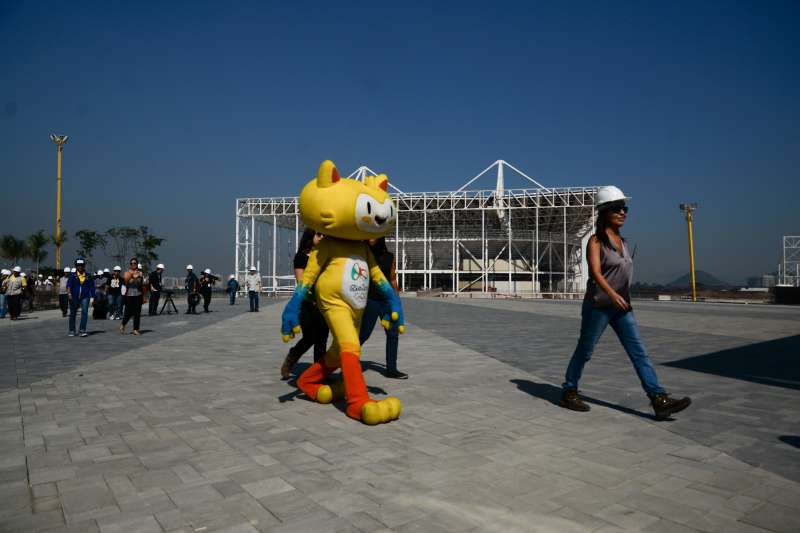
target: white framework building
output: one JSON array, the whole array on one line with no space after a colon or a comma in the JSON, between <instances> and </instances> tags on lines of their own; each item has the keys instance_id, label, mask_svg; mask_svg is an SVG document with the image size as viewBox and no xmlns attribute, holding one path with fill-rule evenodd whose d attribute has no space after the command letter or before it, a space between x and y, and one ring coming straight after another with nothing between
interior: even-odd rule
<instances>
[{"instance_id":1,"label":"white framework building","mask_svg":"<svg viewBox=\"0 0 800 533\"><path fill-rule=\"evenodd\" d=\"M456 190L443 192L403 192L390 183L391 194L398 208L398 219L394 233L387 237L387 244L394 253L397 266L398 282L404 291L438 288L453 295L483 293L532 297L569 298L582 296L589 277L584 252L594 221L596 187L549 188L502 160L498 160ZM298 197L275 197L271 198L241 198L236 200L235 273L241 281L250 265L255 265L262 275L264 291L272 294L294 290L292 259L304 228L298 214ZM508 170L535 186L530 188L505 189L505 175ZM494 189L469 188L482 176L497 176ZM376 174L363 165L347 177L363 180L364 176Z\"/></svg>"},{"instance_id":2,"label":"white framework building","mask_svg":"<svg viewBox=\"0 0 800 533\"><path fill-rule=\"evenodd\" d=\"M800 236L783 236L783 251L782 262L779 266L778 278L777 282L781 285L788 286L800 287Z\"/></svg>"}]
</instances>

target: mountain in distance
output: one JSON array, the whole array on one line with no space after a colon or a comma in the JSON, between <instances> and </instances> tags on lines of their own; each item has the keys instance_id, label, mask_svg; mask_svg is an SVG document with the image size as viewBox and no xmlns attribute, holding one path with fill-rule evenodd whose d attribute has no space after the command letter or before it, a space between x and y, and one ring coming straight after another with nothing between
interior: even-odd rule
<instances>
[{"instance_id":1,"label":"mountain in distance","mask_svg":"<svg viewBox=\"0 0 800 533\"><path fill-rule=\"evenodd\" d=\"M721 280L715 276L707 272L700 270L696 270L696 285L700 286L718 288L731 287L731 284ZM679 277L666 285L667 287L674 288L678 288L689 287L691 283L690 273L687 272L685 275Z\"/></svg>"}]
</instances>

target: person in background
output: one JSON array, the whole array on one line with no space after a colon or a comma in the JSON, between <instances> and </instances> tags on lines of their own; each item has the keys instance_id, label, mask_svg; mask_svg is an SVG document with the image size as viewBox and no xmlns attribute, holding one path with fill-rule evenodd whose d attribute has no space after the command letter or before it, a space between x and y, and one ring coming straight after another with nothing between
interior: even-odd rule
<instances>
[{"instance_id":1,"label":"person in background","mask_svg":"<svg viewBox=\"0 0 800 533\"><path fill-rule=\"evenodd\" d=\"M197 314L196 307L199 302L199 279L193 271L193 266L190 264L186 266L187 274L185 281L185 289L187 292L187 303L188 305L186 314Z\"/></svg>"},{"instance_id":2,"label":"person in background","mask_svg":"<svg viewBox=\"0 0 800 533\"><path fill-rule=\"evenodd\" d=\"M40 287L44 287L44 278L42 274L38 274L34 286L38 288Z\"/></svg>"},{"instance_id":3,"label":"person in background","mask_svg":"<svg viewBox=\"0 0 800 533\"><path fill-rule=\"evenodd\" d=\"M49 291L53 289L54 285L53 278L52 276L48 276L45 281L44 284L45 289Z\"/></svg>"},{"instance_id":4,"label":"person in background","mask_svg":"<svg viewBox=\"0 0 800 533\"><path fill-rule=\"evenodd\" d=\"M108 289L109 309L109 320L120 320L122 317L122 288L124 281L121 275L121 266L115 266L107 285Z\"/></svg>"},{"instance_id":5,"label":"person in background","mask_svg":"<svg viewBox=\"0 0 800 533\"><path fill-rule=\"evenodd\" d=\"M70 268L66 266L63 271L63 275L59 279L59 291L58 289L59 306L62 312L62 317L66 317L68 313L69 303L69 299L67 286L67 282L71 273Z\"/></svg>"},{"instance_id":6,"label":"person in background","mask_svg":"<svg viewBox=\"0 0 800 533\"><path fill-rule=\"evenodd\" d=\"M18 266L14 266L10 275L4 280L2 285L5 290L6 299L9 315L11 320L18 320L21 313L22 301L22 295L27 282L21 274L21 268Z\"/></svg>"},{"instance_id":7,"label":"person in background","mask_svg":"<svg viewBox=\"0 0 800 533\"><path fill-rule=\"evenodd\" d=\"M236 297L237 293L239 289L239 284L234 274L231 274L227 283L226 291L229 296L229 301L230 305L235 305Z\"/></svg>"},{"instance_id":8,"label":"person in background","mask_svg":"<svg viewBox=\"0 0 800 533\"><path fill-rule=\"evenodd\" d=\"M389 316L391 312L370 283L367 302L362 319L359 337L359 341L362 346L370 336L378 319L384 324L383 317ZM368 241L370 249L384 275L398 295L400 291L397 282L394 256L387 248L384 236L378 239L372 239ZM390 328L385 330L386 338L385 352L386 362L386 377L397 379L407 379L409 375L397 369L397 361L399 338L399 333L396 326L390 324Z\"/></svg>"},{"instance_id":9,"label":"person in background","mask_svg":"<svg viewBox=\"0 0 800 533\"><path fill-rule=\"evenodd\" d=\"M150 289L148 316L153 316L157 315L158 305L159 300L162 289L162 275L165 268L164 264L159 263L156 267L156 270L150 273L148 280Z\"/></svg>"},{"instance_id":10,"label":"person in background","mask_svg":"<svg viewBox=\"0 0 800 533\"><path fill-rule=\"evenodd\" d=\"M248 274L245 278L245 286L248 293L250 308L250 312L259 312L259 296L261 289L261 281L259 275L257 274L255 266L251 266Z\"/></svg>"},{"instance_id":11,"label":"person in background","mask_svg":"<svg viewBox=\"0 0 800 533\"><path fill-rule=\"evenodd\" d=\"M78 332L81 337L85 337L88 335L86 330L88 321L88 314L90 305L92 304L96 294L95 282L92 276L85 271L85 260L80 258L75 261L76 272L70 275L67 285L70 311L68 325L68 336L73 337L76 335L76 316L79 307L81 312L81 318Z\"/></svg>"},{"instance_id":12,"label":"person in background","mask_svg":"<svg viewBox=\"0 0 800 533\"><path fill-rule=\"evenodd\" d=\"M596 196L597 218L595 232L587 244L586 256L588 261L590 277L582 307L580 336L567 368L560 405L566 409L585 412L591 409L578 395L578 386L584 366L590 359L596 345L607 326L611 325L622 344L653 407L656 419L664 419L687 408L691 403L691 398L672 399L661 386L643 343L632 308L630 290L633 273L633 260L620 231L627 219L629 197L616 187L606 186L599 189Z\"/></svg>"},{"instance_id":13,"label":"person in background","mask_svg":"<svg viewBox=\"0 0 800 533\"><path fill-rule=\"evenodd\" d=\"M218 278L212 274L212 270L207 268L203 272L199 281L200 285L200 294L202 295L203 301L204 312L208 314L212 296L213 287Z\"/></svg>"},{"instance_id":14,"label":"person in background","mask_svg":"<svg viewBox=\"0 0 800 533\"><path fill-rule=\"evenodd\" d=\"M28 280L25 272L21 272L21 276L25 279L25 283L24 287L21 301L27 302L28 306L28 312L33 312L34 308L34 302L35 286L33 281Z\"/></svg>"},{"instance_id":15,"label":"person in background","mask_svg":"<svg viewBox=\"0 0 800 533\"><path fill-rule=\"evenodd\" d=\"M120 334L125 334L125 328L130 319L133 318L133 335L140 335L140 325L141 311L144 289L144 276L139 267L138 261L135 257L130 259L129 264L129 270L125 272L123 279L123 284L125 288L125 308L122 322L119 327Z\"/></svg>"},{"instance_id":16,"label":"person in background","mask_svg":"<svg viewBox=\"0 0 800 533\"><path fill-rule=\"evenodd\" d=\"M282 379L286 380L290 378L292 368L310 347L314 345L314 362L319 361L326 353L329 329L321 313L317 307L312 289L302 304L300 315L300 325L302 329L302 338L289 351L280 369ZM322 234L314 232L314 230L307 228L301 237L293 262L295 278L298 283L300 282L308 262L308 258L314 246L323 238Z\"/></svg>"},{"instance_id":17,"label":"person in background","mask_svg":"<svg viewBox=\"0 0 800 533\"><path fill-rule=\"evenodd\" d=\"M5 280L11 275L11 271L3 268L0 272L0 319L5 319L7 312L7 305L6 290L4 284Z\"/></svg>"},{"instance_id":18,"label":"person in background","mask_svg":"<svg viewBox=\"0 0 800 533\"><path fill-rule=\"evenodd\" d=\"M96 320L105 320L106 318L108 306L107 299L107 284L102 270L98 270L94 278L96 291L95 295L92 318Z\"/></svg>"}]
</instances>

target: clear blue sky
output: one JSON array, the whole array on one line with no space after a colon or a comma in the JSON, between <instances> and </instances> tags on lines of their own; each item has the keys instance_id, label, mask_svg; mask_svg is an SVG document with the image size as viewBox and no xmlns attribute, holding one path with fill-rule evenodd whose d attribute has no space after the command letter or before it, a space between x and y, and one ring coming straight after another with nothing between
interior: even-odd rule
<instances>
[{"instance_id":1,"label":"clear blue sky","mask_svg":"<svg viewBox=\"0 0 800 533\"><path fill-rule=\"evenodd\" d=\"M455 188L496 159L503 158L550 186L617 184L634 197L627 235L638 246L637 279L663 282L686 271L685 224L676 205L683 200L700 202L696 230L699 268L734 282L776 268L781 234L800 234L799 2L447 2L397 3L381 8L374 2L4 2L0 11L0 232L24 236L41 227L52 233L56 150L48 138L50 131L70 134L64 161L64 226L69 230L143 224L168 241L161 255L174 275L188 262L230 273L233 261L234 199L238 196L295 195L323 158L331 158L348 173L362 162L388 173L405 191Z\"/></svg>"}]
</instances>

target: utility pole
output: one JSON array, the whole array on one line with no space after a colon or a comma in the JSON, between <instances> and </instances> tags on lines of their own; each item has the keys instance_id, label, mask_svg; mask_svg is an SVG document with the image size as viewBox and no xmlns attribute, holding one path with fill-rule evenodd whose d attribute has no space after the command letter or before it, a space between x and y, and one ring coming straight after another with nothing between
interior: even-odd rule
<instances>
[{"instance_id":1,"label":"utility pole","mask_svg":"<svg viewBox=\"0 0 800 533\"><path fill-rule=\"evenodd\" d=\"M50 138L57 146L57 194L56 217L56 228L55 232L56 250L56 271L61 271L61 190L62 168L62 153L63 145L68 141L68 136L62 135L51 134Z\"/></svg>"},{"instance_id":2,"label":"utility pole","mask_svg":"<svg viewBox=\"0 0 800 533\"><path fill-rule=\"evenodd\" d=\"M692 302L697 302L696 287L695 264L694 254L693 233L693 212L697 209L698 205L697 203L682 203L679 207L686 217L688 229L688 237L689 251L690 267L691 289L691 294Z\"/></svg>"}]
</instances>

